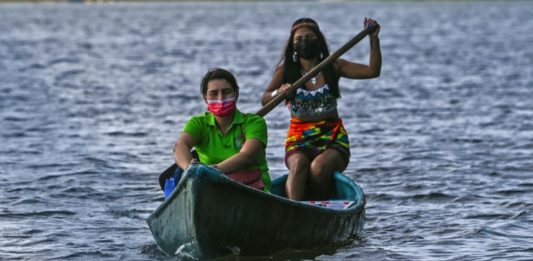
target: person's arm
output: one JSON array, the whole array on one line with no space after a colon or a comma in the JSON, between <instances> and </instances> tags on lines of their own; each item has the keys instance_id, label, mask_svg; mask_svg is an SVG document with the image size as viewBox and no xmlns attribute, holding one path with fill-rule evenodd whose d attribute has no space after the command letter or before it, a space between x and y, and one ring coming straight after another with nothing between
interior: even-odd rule
<instances>
[{"instance_id":1,"label":"person's arm","mask_svg":"<svg viewBox=\"0 0 533 261\"><path fill-rule=\"evenodd\" d=\"M191 150L195 144L194 137L191 135L187 133L182 133L175 143L174 152L174 158L176 163L180 168L185 169L187 168L193 158L191 151Z\"/></svg>"},{"instance_id":2,"label":"person's arm","mask_svg":"<svg viewBox=\"0 0 533 261\"><path fill-rule=\"evenodd\" d=\"M215 166L224 173L230 173L235 172L247 167L247 166L255 164L265 149L265 144L258 140L254 138L245 141L245 142L240 151L236 154Z\"/></svg>"},{"instance_id":3,"label":"person's arm","mask_svg":"<svg viewBox=\"0 0 533 261\"><path fill-rule=\"evenodd\" d=\"M245 120L242 126L242 130L244 133L245 141L242 147L238 153L222 162L221 162L216 166L224 173L230 173L235 172L256 164L265 154L265 150L268 141L268 137L266 121L262 117L256 116L251 116Z\"/></svg>"},{"instance_id":4,"label":"person's arm","mask_svg":"<svg viewBox=\"0 0 533 261\"><path fill-rule=\"evenodd\" d=\"M368 79L373 78L381 76L380 75L382 60L379 39L378 37L380 29L380 25L375 21L371 19L365 20L365 27L372 26L376 26L377 28L374 32L369 35L370 43L370 57L368 65L350 62L343 59L338 59L337 63L339 67L340 76L352 79Z\"/></svg>"},{"instance_id":5,"label":"person's arm","mask_svg":"<svg viewBox=\"0 0 533 261\"><path fill-rule=\"evenodd\" d=\"M285 84L284 85L283 76L283 67L279 66L275 71L270 83L269 84L264 93L261 100L262 105L266 104L272 99L276 96L281 94L285 92L287 88L291 85Z\"/></svg>"},{"instance_id":6,"label":"person's arm","mask_svg":"<svg viewBox=\"0 0 533 261\"><path fill-rule=\"evenodd\" d=\"M198 116L192 116L186 123L184 127L182 132L176 142L174 148L174 158L177 165L182 169L186 169L194 158L191 152L194 146L202 143L203 137L205 137L205 121L204 117Z\"/></svg>"}]
</instances>

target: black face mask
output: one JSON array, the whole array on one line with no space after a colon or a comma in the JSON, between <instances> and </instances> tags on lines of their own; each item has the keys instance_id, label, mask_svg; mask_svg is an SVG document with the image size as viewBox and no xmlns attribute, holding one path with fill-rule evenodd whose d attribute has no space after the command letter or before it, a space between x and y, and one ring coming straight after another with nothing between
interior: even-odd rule
<instances>
[{"instance_id":1,"label":"black face mask","mask_svg":"<svg viewBox=\"0 0 533 261\"><path fill-rule=\"evenodd\" d=\"M317 56L319 52L318 41L317 39L304 39L295 43L295 47L294 47L299 57L305 59L311 59Z\"/></svg>"}]
</instances>

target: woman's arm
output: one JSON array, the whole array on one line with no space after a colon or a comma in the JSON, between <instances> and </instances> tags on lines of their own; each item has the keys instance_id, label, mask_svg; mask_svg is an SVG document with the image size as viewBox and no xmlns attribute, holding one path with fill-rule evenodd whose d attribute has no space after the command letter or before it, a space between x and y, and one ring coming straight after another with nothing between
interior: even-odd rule
<instances>
[{"instance_id":1,"label":"woman's arm","mask_svg":"<svg viewBox=\"0 0 533 261\"><path fill-rule=\"evenodd\" d=\"M238 171L243 169L250 165L255 164L264 151L265 150L265 146L262 142L254 138L246 140L240 151L236 154L229 158L218 164L217 163L217 168L224 173L230 173Z\"/></svg>"},{"instance_id":2,"label":"woman's arm","mask_svg":"<svg viewBox=\"0 0 533 261\"><path fill-rule=\"evenodd\" d=\"M262 105L266 104L277 95L284 92L288 87L288 85L284 84L283 77L283 67L279 66L275 71L270 83L269 84L264 93L261 100Z\"/></svg>"},{"instance_id":3,"label":"woman's arm","mask_svg":"<svg viewBox=\"0 0 533 261\"><path fill-rule=\"evenodd\" d=\"M174 148L174 158L176 163L180 168L185 169L187 168L193 158L192 153L191 155L191 150L195 144L195 142L193 136L187 133L182 133L176 142Z\"/></svg>"},{"instance_id":4,"label":"woman's arm","mask_svg":"<svg viewBox=\"0 0 533 261\"><path fill-rule=\"evenodd\" d=\"M375 78L380 76L381 66L382 61L379 43L379 39L377 38L371 38L370 43L371 41L370 61L368 65L361 64L352 62L342 59L337 59L337 64L339 68L340 76L352 79L366 79Z\"/></svg>"},{"instance_id":5,"label":"woman's arm","mask_svg":"<svg viewBox=\"0 0 533 261\"><path fill-rule=\"evenodd\" d=\"M375 21L371 19L365 20L365 27L371 26L375 26L377 27L375 31L369 35L370 43L370 55L369 64L365 65L357 63L350 62L343 59L338 59L337 63L339 67L340 76L352 79L366 79L378 77L380 76L381 66L382 60L379 40L378 35L379 35L380 25Z\"/></svg>"}]
</instances>

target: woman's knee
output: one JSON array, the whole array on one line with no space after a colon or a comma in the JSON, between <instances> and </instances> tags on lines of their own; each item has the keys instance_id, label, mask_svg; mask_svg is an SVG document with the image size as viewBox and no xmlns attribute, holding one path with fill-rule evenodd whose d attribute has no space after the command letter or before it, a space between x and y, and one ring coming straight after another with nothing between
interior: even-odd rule
<instances>
[{"instance_id":1,"label":"woman's knee","mask_svg":"<svg viewBox=\"0 0 533 261\"><path fill-rule=\"evenodd\" d=\"M310 165L310 171L312 178L316 182L322 182L328 179L332 176L335 171L341 171L345 169L346 164L342 158L335 152L328 151L324 155L320 155L313 160Z\"/></svg>"},{"instance_id":2,"label":"woman's knee","mask_svg":"<svg viewBox=\"0 0 533 261\"><path fill-rule=\"evenodd\" d=\"M294 154L290 156L287 160L289 170L292 172L299 172L297 173L304 172L308 172L309 170L309 164L310 164L309 160L305 155L301 154L297 153L299 154Z\"/></svg>"},{"instance_id":3,"label":"woman's knee","mask_svg":"<svg viewBox=\"0 0 533 261\"><path fill-rule=\"evenodd\" d=\"M310 165L310 171L312 178L315 182L320 182L325 179L330 175L333 173L333 169L328 164L328 163L320 159L315 159Z\"/></svg>"}]
</instances>

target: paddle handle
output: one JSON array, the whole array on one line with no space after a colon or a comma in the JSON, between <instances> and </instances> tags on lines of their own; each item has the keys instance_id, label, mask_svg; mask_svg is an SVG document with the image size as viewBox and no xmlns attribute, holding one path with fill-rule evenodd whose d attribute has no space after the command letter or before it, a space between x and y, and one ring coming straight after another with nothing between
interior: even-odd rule
<instances>
[{"instance_id":1,"label":"paddle handle","mask_svg":"<svg viewBox=\"0 0 533 261\"><path fill-rule=\"evenodd\" d=\"M373 32L376 29L372 27L368 27L360 32L335 52L329 56L304 75L298 80L291 85L283 94L278 94L266 104L258 111L257 110L256 115L263 117L273 109L286 98L287 95L304 84L315 75L325 67L327 66L351 48L361 40L369 34Z\"/></svg>"}]
</instances>

